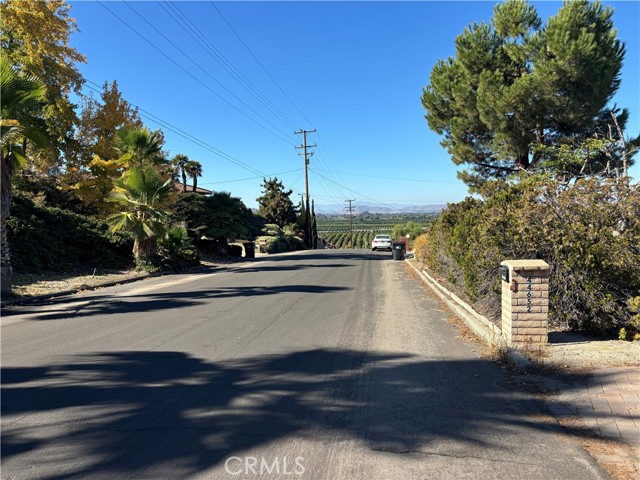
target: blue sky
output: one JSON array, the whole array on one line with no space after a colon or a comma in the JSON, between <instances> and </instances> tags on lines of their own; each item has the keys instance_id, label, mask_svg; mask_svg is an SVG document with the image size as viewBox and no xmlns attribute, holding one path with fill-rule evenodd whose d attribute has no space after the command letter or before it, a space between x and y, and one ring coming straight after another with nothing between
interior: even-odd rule
<instances>
[{"instance_id":1,"label":"blue sky","mask_svg":"<svg viewBox=\"0 0 640 480\"><path fill-rule=\"evenodd\" d=\"M157 118L143 114L143 120L151 129L162 128L170 155L182 153L202 163L204 173L198 184L213 190L231 191L253 209L261 192L261 176L276 176L294 191L292 198L296 203L304 189L303 161L294 147L302 143L302 136L292 134L299 129L318 130L307 138L318 146L310 162L309 192L318 205L342 204L346 198L373 205L431 204L458 201L467 196L466 186L456 179L456 167L439 144L440 137L428 129L420 101L421 92L436 61L454 54L454 39L470 23L490 20L494 2L189 2L70 2L80 30L71 42L89 61L79 68L88 81L98 85L116 79L125 99ZM621 87L614 101L630 110L629 135L640 133L640 2L604 2L615 8L614 23L627 50ZM561 4L557 2L534 2L542 19L554 14ZM192 140L173 132L171 128L188 134Z\"/></svg>"}]
</instances>

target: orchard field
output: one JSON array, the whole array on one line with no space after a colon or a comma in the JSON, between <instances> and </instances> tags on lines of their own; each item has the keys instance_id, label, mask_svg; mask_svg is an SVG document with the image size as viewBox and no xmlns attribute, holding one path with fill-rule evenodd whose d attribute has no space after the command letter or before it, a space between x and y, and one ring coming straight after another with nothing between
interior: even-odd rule
<instances>
[{"instance_id":1,"label":"orchard field","mask_svg":"<svg viewBox=\"0 0 640 480\"><path fill-rule=\"evenodd\" d=\"M373 238L378 234L386 234L391 235L395 226L404 224L408 221L415 222L425 227L436 217L433 215L410 215L405 216L396 214L387 216L381 215L363 217L359 216L354 217L352 226L353 232L353 246L351 246L351 226L349 218L342 216L336 217L324 216L320 216L317 221L317 225L318 237L331 247L336 248L370 248Z\"/></svg>"}]
</instances>

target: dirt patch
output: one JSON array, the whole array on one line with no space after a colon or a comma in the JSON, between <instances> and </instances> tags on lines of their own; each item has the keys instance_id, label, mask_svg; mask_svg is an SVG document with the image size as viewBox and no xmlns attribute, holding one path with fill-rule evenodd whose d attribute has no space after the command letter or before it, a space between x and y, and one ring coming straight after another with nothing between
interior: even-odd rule
<instances>
[{"instance_id":1,"label":"dirt patch","mask_svg":"<svg viewBox=\"0 0 640 480\"><path fill-rule=\"evenodd\" d=\"M543 354L543 361L550 366L581 371L587 371L599 368L633 366L640 366L640 342L633 342L617 340L595 339L577 333L567 332L550 332L549 337L549 343L545 346Z\"/></svg>"},{"instance_id":2,"label":"dirt patch","mask_svg":"<svg viewBox=\"0 0 640 480\"><path fill-rule=\"evenodd\" d=\"M69 290L94 288L108 283L125 281L140 277L141 279L149 275L144 272L130 270L120 271L97 272L94 274L83 274L72 273L62 274L58 273L52 274L14 274L13 279L13 297L20 298L53 294Z\"/></svg>"}]
</instances>

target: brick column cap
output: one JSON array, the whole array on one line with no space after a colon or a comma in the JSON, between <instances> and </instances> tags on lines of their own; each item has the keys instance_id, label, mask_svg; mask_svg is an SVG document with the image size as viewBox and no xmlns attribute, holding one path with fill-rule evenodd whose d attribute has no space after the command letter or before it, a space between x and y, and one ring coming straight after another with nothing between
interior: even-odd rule
<instances>
[{"instance_id":1,"label":"brick column cap","mask_svg":"<svg viewBox=\"0 0 640 480\"><path fill-rule=\"evenodd\" d=\"M549 271L549 265L545 261L537 259L525 259L521 260L503 260L500 265L509 267L512 270L532 270Z\"/></svg>"}]
</instances>

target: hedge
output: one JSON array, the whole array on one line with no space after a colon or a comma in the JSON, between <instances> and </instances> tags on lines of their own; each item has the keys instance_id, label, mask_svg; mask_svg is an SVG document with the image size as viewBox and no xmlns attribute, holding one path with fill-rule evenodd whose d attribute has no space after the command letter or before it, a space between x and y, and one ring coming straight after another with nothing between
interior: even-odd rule
<instances>
[{"instance_id":1,"label":"hedge","mask_svg":"<svg viewBox=\"0 0 640 480\"><path fill-rule=\"evenodd\" d=\"M460 203L449 205L416 244L416 257L435 272L463 290L485 314L499 319L500 311L500 283L498 269L503 259L541 259L550 264L550 320L553 325L587 331L603 332L627 327L632 317L628 301L640 293L640 186L621 181L582 180L571 186L536 178L517 184L496 182L493 189L483 200L468 198Z\"/></svg>"},{"instance_id":2,"label":"hedge","mask_svg":"<svg viewBox=\"0 0 640 480\"><path fill-rule=\"evenodd\" d=\"M51 208L39 205L17 193L13 199L11 214L7 222L7 230L13 270L19 272L31 273L45 271L55 271L62 272L80 269L88 270L93 268L110 269L128 268L133 266L132 248L133 240L126 234L112 234L106 224L102 221L57 208Z\"/></svg>"}]
</instances>

